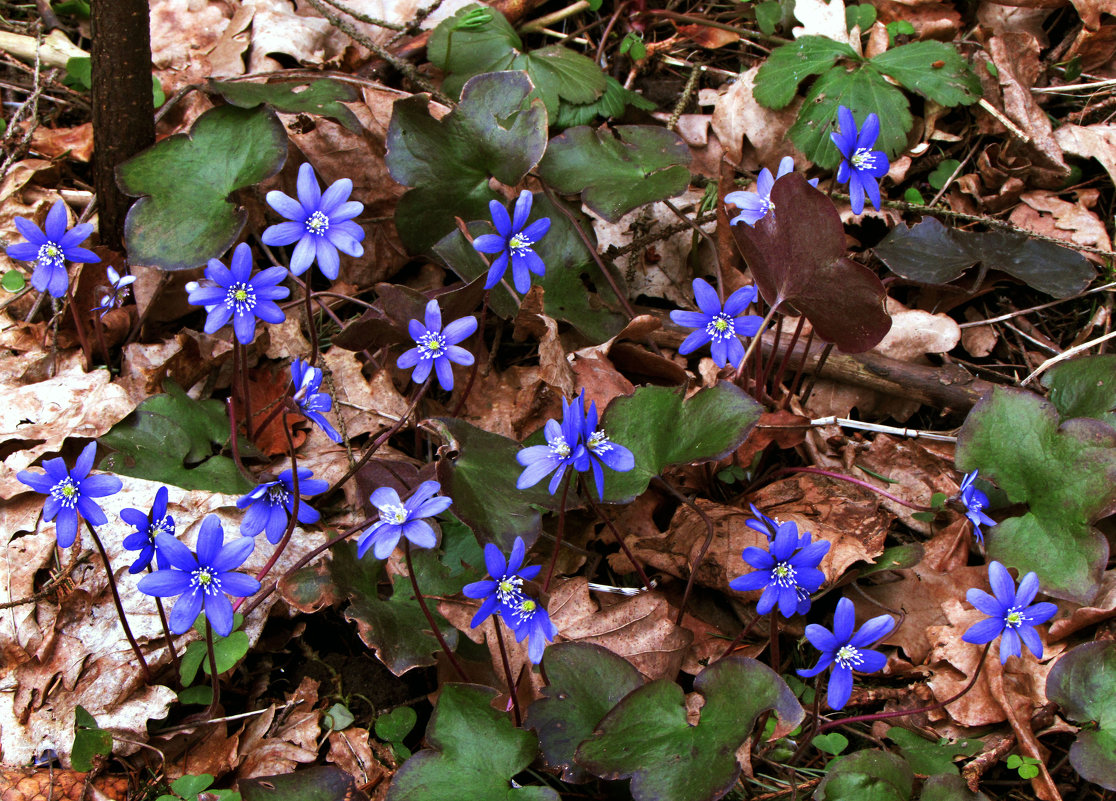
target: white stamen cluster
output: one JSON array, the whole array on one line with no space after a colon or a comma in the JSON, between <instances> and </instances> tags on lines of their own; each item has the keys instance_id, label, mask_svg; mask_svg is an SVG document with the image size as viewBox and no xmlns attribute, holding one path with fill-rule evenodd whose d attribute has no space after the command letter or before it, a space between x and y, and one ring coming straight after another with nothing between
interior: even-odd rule
<instances>
[{"instance_id":1,"label":"white stamen cluster","mask_svg":"<svg viewBox=\"0 0 1116 801\"><path fill-rule=\"evenodd\" d=\"M777 586L785 588L793 587L797 587L795 568L788 562L778 562L771 571L771 576L772 580Z\"/></svg>"},{"instance_id":2,"label":"white stamen cluster","mask_svg":"<svg viewBox=\"0 0 1116 801\"><path fill-rule=\"evenodd\" d=\"M508 239L508 248L518 255L522 255L526 251L530 249L535 242L520 233Z\"/></svg>"},{"instance_id":3,"label":"white stamen cluster","mask_svg":"<svg viewBox=\"0 0 1116 801\"><path fill-rule=\"evenodd\" d=\"M401 525L408 521L409 514L405 506L400 505L391 504L380 508L380 518L390 524Z\"/></svg>"},{"instance_id":4,"label":"white stamen cluster","mask_svg":"<svg viewBox=\"0 0 1116 801\"><path fill-rule=\"evenodd\" d=\"M329 229L330 223L329 217L320 211L315 211L305 220L305 228L309 233L320 236L325 234Z\"/></svg>"},{"instance_id":5,"label":"white stamen cluster","mask_svg":"<svg viewBox=\"0 0 1116 801\"><path fill-rule=\"evenodd\" d=\"M706 333L714 340L727 340L735 337L735 326L733 318L723 312L721 312L712 317L706 327Z\"/></svg>"},{"instance_id":6,"label":"white stamen cluster","mask_svg":"<svg viewBox=\"0 0 1116 801\"><path fill-rule=\"evenodd\" d=\"M67 476L52 487L50 493L52 497L60 501L64 507L71 508L75 507L80 496L80 489L77 483L71 477Z\"/></svg>"},{"instance_id":7,"label":"white stamen cluster","mask_svg":"<svg viewBox=\"0 0 1116 801\"><path fill-rule=\"evenodd\" d=\"M291 494L280 482L268 488L266 494L268 502L273 505L284 505L290 500Z\"/></svg>"},{"instance_id":8,"label":"white stamen cluster","mask_svg":"<svg viewBox=\"0 0 1116 801\"><path fill-rule=\"evenodd\" d=\"M571 449L564 436L560 435L548 443L551 450L555 455L563 459L568 457L571 453Z\"/></svg>"},{"instance_id":9,"label":"white stamen cluster","mask_svg":"<svg viewBox=\"0 0 1116 801\"><path fill-rule=\"evenodd\" d=\"M216 596L220 591L221 583L216 572L211 568L207 566L200 566L191 573L190 583L193 588L199 588L207 595Z\"/></svg>"},{"instance_id":10,"label":"white stamen cluster","mask_svg":"<svg viewBox=\"0 0 1116 801\"><path fill-rule=\"evenodd\" d=\"M591 435L586 444L589 451L595 454L601 454L606 453L613 448L613 444L609 441L608 437L603 430L599 429Z\"/></svg>"},{"instance_id":11,"label":"white stamen cluster","mask_svg":"<svg viewBox=\"0 0 1116 801\"><path fill-rule=\"evenodd\" d=\"M835 656L835 661L838 666L850 669L854 669L863 663L863 657L858 649L850 645L845 645L838 650Z\"/></svg>"},{"instance_id":12,"label":"white stamen cluster","mask_svg":"<svg viewBox=\"0 0 1116 801\"><path fill-rule=\"evenodd\" d=\"M226 306L233 309L236 314L243 314L252 310L255 306L257 302L255 291L252 285L246 282L238 282L233 284L228 288L225 301Z\"/></svg>"},{"instance_id":13,"label":"white stamen cluster","mask_svg":"<svg viewBox=\"0 0 1116 801\"><path fill-rule=\"evenodd\" d=\"M1004 622L1007 627L1017 629L1029 624L1029 619L1026 615L1022 614L1022 607L1018 606L1013 606L1007 610L1004 616Z\"/></svg>"},{"instance_id":14,"label":"white stamen cluster","mask_svg":"<svg viewBox=\"0 0 1116 801\"><path fill-rule=\"evenodd\" d=\"M58 244L48 241L41 246L38 251L37 258L38 263L42 264L53 263L60 266L64 260L64 253L62 249Z\"/></svg>"},{"instance_id":15,"label":"white stamen cluster","mask_svg":"<svg viewBox=\"0 0 1116 801\"><path fill-rule=\"evenodd\" d=\"M445 338L440 332L428 331L418 339L417 346L423 359L434 359L444 354L446 350L446 342Z\"/></svg>"}]
</instances>

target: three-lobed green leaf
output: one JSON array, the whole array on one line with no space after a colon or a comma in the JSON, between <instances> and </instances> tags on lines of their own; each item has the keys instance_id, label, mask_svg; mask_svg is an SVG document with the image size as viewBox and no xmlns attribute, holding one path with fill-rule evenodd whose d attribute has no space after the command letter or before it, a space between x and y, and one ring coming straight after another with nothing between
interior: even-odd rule
<instances>
[{"instance_id":1,"label":"three-lobed green leaf","mask_svg":"<svg viewBox=\"0 0 1116 801\"><path fill-rule=\"evenodd\" d=\"M1101 354L1082 357L1059 363L1045 373L1042 378L1042 384L1050 389L1049 398L1063 418L1086 417L1100 420L1116 428L1116 354Z\"/></svg>"},{"instance_id":2,"label":"three-lobed green leaf","mask_svg":"<svg viewBox=\"0 0 1116 801\"><path fill-rule=\"evenodd\" d=\"M1069 752L1070 764L1084 778L1109 790L1116 790L1116 643L1108 640L1079 645L1060 657L1048 674L1045 691L1049 700L1059 705L1066 718L1084 724Z\"/></svg>"},{"instance_id":3,"label":"three-lobed green leaf","mask_svg":"<svg viewBox=\"0 0 1116 801\"><path fill-rule=\"evenodd\" d=\"M207 89L220 95L229 103L240 108L253 108L262 104L268 105L280 112L312 114L332 119L358 135L363 129L356 115L344 103L358 101L360 96L352 86L326 78L310 81L259 83L240 81L217 81L210 78Z\"/></svg>"}]
</instances>

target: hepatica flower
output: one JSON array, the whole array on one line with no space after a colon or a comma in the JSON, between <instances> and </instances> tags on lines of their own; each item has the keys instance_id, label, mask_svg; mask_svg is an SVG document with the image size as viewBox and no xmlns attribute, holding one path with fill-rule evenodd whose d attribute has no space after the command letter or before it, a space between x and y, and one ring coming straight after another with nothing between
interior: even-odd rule
<instances>
[{"instance_id":1,"label":"hepatica flower","mask_svg":"<svg viewBox=\"0 0 1116 801\"><path fill-rule=\"evenodd\" d=\"M889 160L882 151L872 150L880 131L880 121L875 113L870 113L865 120L863 128L858 131L852 112L842 104L838 111L839 132L831 132L830 137L844 158L838 169L836 180L841 184L848 182L851 207L855 215L863 212L865 192L878 211L881 200L877 179L887 174L890 168Z\"/></svg>"},{"instance_id":2,"label":"hepatica flower","mask_svg":"<svg viewBox=\"0 0 1116 801\"><path fill-rule=\"evenodd\" d=\"M983 533L979 525L995 526L997 522L982 511L989 503L989 499L986 494L976 488L975 483L979 471L975 470L964 476L960 486L960 498L966 509L965 515L973 525L975 537L983 544Z\"/></svg>"},{"instance_id":3,"label":"hepatica flower","mask_svg":"<svg viewBox=\"0 0 1116 801\"><path fill-rule=\"evenodd\" d=\"M170 566L143 577L136 585L141 592L156 597L179 596L169 616L169 628L172 633L181 634L189 630L204 607L206 616L216 634L225 638L231 633L233 624L233 608L226 595L246 597L259 591L261 585L257 579L234 571L248 558L254 548L254 540L249 537L238 537L228 544L224 544L224 533L219 517L210 514L202 523L198 537L196 554L170 534L161 532L156 538L156 547L165 554Z\"/></svg>"},{"instance_id":4,"label":"hepatica flower","mask_svg":"<svg viewBox=\"0 0 1116 801\"><path fill-rule=\"evenodd\" d=\"M312 366L300 359L295 359L291 366L292 381L295 388L293 399L304 416L320 426L328 437L336 443L342 442L341 436L323 414L332 409L332 397L326 393L318 392L323 378L322 370Z\"/></svg>"},{"instance_id":5,"label":"hepatica flower","mask_svg":"<svg viewBox=\"0 0 1116 801\"><path fill-rule=\"evenodd\" d=\"M101 311L101 318L109 310L121 305L127 296L129 286L136 281L136 276L127 275L121 276L112 266L108 266L106 272L110 286L109 292L101 296L100 304L91 311Z\"/></svg>"},{"instance_id":6,"label":"hepatica flower","mask_svg":"<svg viewBox=\"0 0 1116 801\"><path fill-rule=\"evenodd\" d=\"M287 269L275 266L263 270L252 276L252 258L249 246L242 242L234 250L229 269L218 259L210 259L204 275L213 285L196 284L188 296L189 304L207 306L208 315L204 328L205 333L212 334L231 321L237 341L245 346L254 340L256 319L273 324L285 321L285 315L274 301L288 298L289 290L279 284L286 277Z\"/></svg>"},{"instance_id":7,"label":"hepatica flower","mask_svg":"<svg viewBox=\"0 0 1116 801\"><path fill-rule=\"evenodd\" d=\"M754 517L746 521L746 526L766 536L769 542L774 539L781 525L785 525L761 512L754 504L749 504L752 513Z\"/></svg>"},{"instance_id":8,"label":"hepatica flower","mask_svg":"<svg viewBox=\"0 0 1116 801\"><path fill-rule=\"evenodd\" d=\"M583 471L589 467L587 450L582 441L583 432L582 407L580 403L573 404L562 398L563 418L561 424L550 418L543 427L547 444L528 447L518 452L516 458L518 463L525 468L517 480L517 489L525 489L535 485L547 475L552 475L548 490L553 496L568 466L575 466L576 470Z\"/></svg>"},{"instance_id":9,"label":"hepatica flower","mask_svg":"<svg viewBox=\"0 0 1116 801\"><path fill-rule=\"evenodd\" d=\"M528 637L528 657L534 665L541 661L546 644L554 639L558 632L544 607L534 599L521 595L510 604L501 606L500 614L512 629L518 643Z\"/></svg>"},{"instance_id":10,"label":"hepatica flower","mask_svg":"<svg viewBox=\"0 0 1116 801\"><path fill-rule=\"evenodd\" d=\"M532 247L548 232L551 223L550 218L541 218L527 225L533 201L533 193L523 189L515 203L513 213L510 218L503 205L496 200L490 201L489 208L497 234L484 234L474 239L473 246L478 252L489 254L498 254L490 267L484 288L490 289L497 285L504 275L510 259L516 292L525 294L531 287L531 273L541 276L545 273L545 264Z\"/></svg>"},{"instance_id":11,"label":"hepatica flower","mask_svg":"<svg viewBox=\"0 0 1116 801\"><path fill-rule=\"evenodd\" d=\"M15 216L14 225L28 242L8 246L5 253L13 260L34 262L35 266L31 279L32 286L41 292L46 292L54 297L63 297L67 292L68 280L65 262L86 263L96 263L102 260L91 251L79 246L95 230L91 223L76 225L72 230L66 231L67 215L65 203L60 199L53 204L46 218L43 230L27 218Z\"/></svg>"},{"instance_id":12,"label":"hepatica flower","mask_svg":"<svg viewBox=\"0 0 1116 801\"><path fill-rule=\"evenodd\" d=\"M619 472L631 471L635 465L634 454L627 448L611 441L603 429L598 428L598 415L595 401L590 403L587 410L584 405L585 395L584 388L574 402L579 411L578 417L581 423L581 440L584 445L593 474L599 498L603 499L603 489L604 483L603 466ZM575 470L584 471L583 467L575 460Z\"/></svg>"},{"instance_id":13,"label":"hepatica flower","mask_svg":"<svg viewBox=\"0 0 1116 801\"><path fill-rule=\"evenodd\" d=\"M517 609L524 596L522 589L523 582L535 578L541 570L541 566L523 566L525 555L525 545L521 537L516 536L510 557L506 560L498 547L490 543L485 545L484 554L485 562L490 578L466 585L463 589L464 596L475 599L483 599L480 608L471 621L471 627L476 628L491 615L503 609Z\"/></svg>"},{"instance_id":14,"label":"hepatica flower","mask_svg":"<svg viewBox=\"0 0 1116 801\"><path fill-rule=\"evenodd\" d=\"M1034 572L1027 573L1019 583L1018 591L1007 569L1000 562L992 561L989 565L989 580L993 595L974 588L968 590L966 596L969 603L990 617L971 626L962 636L963 641L975 644L985 644L1002 635L999 652L1001 663L1006 663L1008 656L1022 656L1021 641L1039 659L1043 654L1043 644L1034 627L1046 622L1056 613L1057 607L1050 602L1031 603L1039 589L1039 580Z\"/></svg>"},{"instance_id":15,"label":"hepatica flower","mask_svg":"<svg viewBox=\"0 0 1116 801\"><path fill-rule=\"evenodd\" d=\"M123 548L140 552L129 569L130 574L139 573L149 566L154 556L158 569L165 569L169 565L164 554L156 547L156 537L162 532L173 536L175 532L175 520L167 513L168 499L168 490L166 486L158 488L150 513L145 513L139 509L127 508L120 510L120 518L136 530L123 539Z\"/></svg>"},{"instance_id":16,"label":"hepatica flower","mask_svg":"<svg viewBox=\"0 0 1116 801\"><path fill-rule=\"evenodd\" d=\"M453 377L452 364L471 365L474 361L473 354L457 345L476 331L478 323L475 317L465 317L449 323L443 331L441 313L438 301L431 299L425 309L425 325L414 319L409 320L408 329L417 346L404 352L397 360L397 367L404 369L415 368L411 379L416 383L425 382L433 369L442 388L448 391L453 389Z\"/></svg>"},{"instance_id":17,"label":"hepatica flower","mask_svg":"<svg viewBox=\"0 0 1116 801\"><path fill-rule=\"evenodd\" d=\"M353 188L352 180L345 178L334 182L322 194L311 164L305 163L300 166L296 185L298 200L294 199L282 192L274 190L267 193L266 202L290 221L271 226L263 232L261 239L268 246L285 245L298 241L290 259L290 271L297 276L306 271L316 259L323 274L330 279L337 279L339 272L339 251L358 258L363 254L362 241L366 233L352 219L363 211L363 203L348 200Z\"/></svg>"},{"instance_id":18,"label":"hepatica flower","mask_svg":"<svg viewBox=\"0 0 1116 801\"><path fill-rule=\"evenodd\" d=\"M711 342L711 356L718 367L732 366L737 367L742 361L746 351L739 337L754 337L762 323L762 318L755 315L744 315L744 311L757 298L757 290L753 287L744 287L737 290L726 300L723 309L715 289L705 280L698 278L693 281L693 289L699 312L676 310L670 313L671 320L681 326L697 329L684 340L678 351L681 355L686 355Z\"/></svg>"},{"instance_id":19,"label":"hepatica flower","mask_svg":"<svg viewBox=\"0 0 1116 801\"><path fill-rule=\"evenodd\" d=\"M778 605L780 614L788 618L797 613L804 614L810 607L810 595L818 590L825 581L825 576L818 566L830 547L830 542L823 540L812 543L809 533L800 536L795 523L789 522L778 526L776 534L766 550L753 546L743 550L742 557L755 571L730 581L729 586L736 591L764 590L756 607L759 614L766 614Z\"/></svg>"},{"instance_id":20,"label":"hepatica flower","mask_svg":"<svg viewBox=\"0 0 1116 801\"><path fill-rule=\"evenodd\" d=\"M780 160L777 174L773 177L769 169L765 167L760 172L757 178L757 192L739 191L728 193L725 197L725 202L733 205L740 209L741 213L729 222L733 225L742 221L752 227L775 207L770 197L773 186L776 180L793 171L795 162L792 157L788 156ZM817 186L818 179L809 180L811 186Z\"/></svg>"},{"instance_id":21,"label":"hepatica flower","mask_svg":"<svg viewBox=\"0 0 1116 801\"><path fill-rule=\"evenodd\" d=\"M238 508L248 510L241 523L240 532L243 536L254 537L265 530L268 541L272 544L278 544L286 531L294 505L294 487L292 470L288 469L280 473L277 480L263 482L236 502ZM312 478L312 471L307 468L298 468L300 500L298 510L298 522L304 524L317 523L321 515L300 497L323 493L329 486L329 482Z\"/></svg>"},{"instance_id":22,"label":"hepatica flower","mask_svg":"<svg viewBox=\"0 0 1116 801\"><path fill-rule=\"evenodd\" d=\"M68 469L63 458L56 458L45 461L42 466L45 472L39 473L24 470L17 474L17 479L37 492L47 495L43 510L43 521L56 520L56 534L59 547L64 548L70 547L76 540L79 516L94 526L104 525L108 521L105 513L93 499L114 495L122 489L122 481L114 475L90 475L96 452L96 442L90 442L79 455L72 470Z\"/></svg>"},{"instance_id":23,"label":"hepatica flower","mask_svg":"<svg viewBox=\"0 0 1116 801\"><path fill-rule=\"evenodd\" d=\"M841 598L836 606L833 632L818 624L808 624L805 630L806 637L821 653L818 665L808 670L796 670L801 677L812 677L833 666L827 689L827 702L832 710L841 710L850 698L853 679L852 670L865 673L876 672L886 666L886 657L880 653L866 648L889 634L895 627L895 619L885 614L866 621L859 631L855 631L855 612L853 603L846 598Z\"/></svg>"},{"instance_id":24,"label":"hepatica flower","mask_svg":"<svg viewBox=\"0 0 1116 801\"><path fill-rule=\"evenodd\" d=\"M358 558L362 558L369 548L373 548L374 558L385 559L390 555L402 536L417 547L430 548L436 544L436 536L432 528L423 518L433 517L448 509L453 501L447 496L435 496L440 490L440 484L435 481L427 481L422 483L405 503L401 501L396 491L388 487L382 487L374 491L369 499L379 512L379 521L365 531L358 541Z\"/></svg>"}]
</instances>

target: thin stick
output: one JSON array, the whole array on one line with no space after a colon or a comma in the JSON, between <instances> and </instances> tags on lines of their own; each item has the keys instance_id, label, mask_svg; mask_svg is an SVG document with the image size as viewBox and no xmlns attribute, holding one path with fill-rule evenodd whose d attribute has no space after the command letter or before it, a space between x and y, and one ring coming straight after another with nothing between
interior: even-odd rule
<instances>
[{"instance_id":1,"label":"thin stick","mask_svg":"<svg viewBox=\"0 0 1116 801\"><path fill-rule=\"evenodd\" d=\"M474 358L474 362L466 385L454 409L451 414L451 417L458 417L463 410L473 387L479 370L480 358ZM486 290L483 296L478 328L480 335L481 350L483 348L483 341L490 291Z\"/></svg>"},{"instance_id":2,"label":"thin stick","mask_svg":"<svg viewBox=\"0 0 1116 801\"><path fill-rule=\"evenodd\" d=\"M769 651L770 665L773 671L778 675L780 674L779 630L778 611L776 607L769 612Z\"/></svg>"},{"instance_id":3,"label":"thin stick","mask_svg":"<svg viewBox=\"0 0 1116 801\"><path fill-rule=\"evenodd\" d=\"M415 571L412 564L410 540L404 537L404 549L405 561L415 597L439 644L462 681L467 682L468 677L452 651L448 646L441 632L428 608L424 598L419 588Z\"/></svg>"},{"instance_id":4,"label":"thin stick","mask_svg":"<svg viewBox=\"0 0 1116 801\"><path fill-rule=\"evenodd\" d=\"M88 521L81 518L93 539L101 558L107 575L108 583L113 600L119 619L128 641L140 665L148 684L153 684L154 680L151 672L127 621L126 617L118 591L109 558L103 545L93 526Z\"/></svg>"},{"instance_id":5,"label":"thin stick","mask_svg":"<svg viewBox=\"0 0 1116 801\"><path fill-rule=\"evenodd\" d=\"M734 376L734 382L739 379L750 357L760 342L763 334L773 318L779 306L779 302L771 307L761 323L760 327L752 338L738 367Z\"/></svg>"},{"instance_id":6,"label":"thin stick","mask_svg":"<svg viewBox=\"0 0 1116 801\"><path fill-rule=\"evenodd\" d=\"M797 367L790 386L781 401L780 408L784 410L789 406L790 399L796 395L802 379L814 337L814 330L811 328L804 345L802 356Z\"/></svg>"},{"instance_id":7,"label":"thin stick","mask_svg":"<svg viewBox=\"0 0 1116 801\"><path fill-rule=\"evenodd\" d=\"M1045 361L1029 375L1020 382L1020 386L1024 386L1036 377L1044 372L1048 369L1056 364L1104 342L1116 337L1116 329L1104 335L1069 349Z\"/></svg>"},{"instance_id":8,"label":"thin stick","mask_svg":"<svg viewBox=\"0 0 1116 801\"><path fill-rule=\"evenodd\" d=\"M632 564L645 590L650 590L652 586L641 565L629 549L621 534L599 504L591 497L592 493L586 482L582 482L583 495L595 512L611 531L625 555Z\"/></svg>"},{"instance_id":9,"label":"thin stick","mask_svg":"<svg viewBox=\"0 0 1116 801\"><path fill-rule=\"evenodd\" d=\"M711 546L715 533L712 519L692 501L685 496L662 477L656 476L653 480L659 485L663 487L682 503L686 505L701 517L706 527L706 538L692 566L680 604L675 624L681 626L689 596L690 596L697 572Z\"/></svg>"},{"instance_id":10,"label":"thin stick","mask_svg":"<svg viewBox=\"0 0 1116 801\"><path fill-rule=\"evenodd\" d=\"M903 506L925 512L934 511L932 507L913 503L900 498L864 481L848 476L819 468L805 467L785 467L776 472L783 473L808 473L821 475L854 484L870 490Z\"/></svg>"},{"instance_id":11,"label":"thin stick","mask_svg":"<svg viewBox=\"0 0 1116 801\"><path fill-rule=\"evenodd\" d=\"M547 593L553 576L559 552L563 541L566 507L569 488L573 474L571 469L563 480L563 486L558 513L557 529L554 548L542 589L543 593Z\"/></svg>"},{"instance_id":12,"label":"thin stick","mask_svg":"<svg viewBox=\"0 0 1116 801\"><path fill-rule=\"evenodd\" d=\"M205 623L206 642L208 662L210 670L212 683L212 696L211 701L204 715L205 718L211 718L215 713L219 705L220 693L220 683L216 667L215 650L212 628L207 616Z\"/></svg>"},{"instance_id":13,"label":"thin stick","mask_svg":"<svg viewBox=\"0 0 1116 801\"><path fill-rule=\"evenodd\" d=\"M493 624L505 674L513 710L515 725L518 729L522 724L522 715L516 690L511 671L510 663L501 629L503 622L501 616L498 614L493 617Z\"/></svg>"}]
</instances>

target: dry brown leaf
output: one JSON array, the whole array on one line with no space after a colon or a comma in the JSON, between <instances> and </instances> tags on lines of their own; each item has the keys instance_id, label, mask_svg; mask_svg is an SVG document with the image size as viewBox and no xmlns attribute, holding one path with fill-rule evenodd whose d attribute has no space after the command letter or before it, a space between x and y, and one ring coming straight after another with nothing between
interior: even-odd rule
<instances>
[{"instance_id":1,"label":"dry brown leaf","mask_svg":"<svg viewBox=\"0 0 1116 801\"><path fill-rule=\"evenodd\" d=\"M886 25L897 20L907 20L915 29L915 37L919 39L934 39L947 42L951 42L960 30L961 16L955 6L933 0L929 2L909 3L892 0L873 0L878 14L877 24Z\"/></svg>"},{"instance_id":2,"label":"dry brown leaf","mask_svg":"<svg viewBox=\"0 0 1116 801\"><path fill-rule=\"evenodd\" d=\"M34 151L50 159L65 157L86 163L90 161L93 150L93 134L92 123L90 122L71 128L48 128L40 125L32 133L31 144Z\"/></svg>"},{"instance_id":3,"label":"dry brown leaf","mask_svg":"<svg viewBox=\"0 0 1116 801\"><path fill-rule=\"evenodd\" d=\"M168 781L173 781L184 775L197 775L207 773L215 777L222 777L234 769L239 762L238 751L240 740L239 732L230 734L224 725L204 728L204 736L199 737L198 732L193 730L174 736L171 742L160 746L166 759L162 767Z\"/></svg>"},{"instance_id":4,"label":"dry brown leaf","mask_svg":"<svg viewBox=\"0 0 1116 801\"><path fill-rule=\"evenodd\" d=\"M128 776L102 775L93 778L91 774L48 767L41 768L27 767L7 767L0 770L0 797L6 801L126 801L130 792L130 782Z\"/></svg>"},{"instance_id":5,"label":"dry brown leaf","mask_svg":"<svg viewBox=\"0 0 1116 801\"><path fill-rule=\"evenodd\" d=\"M994 697L1006 715L1023 753L1037 760L1039 774L1030 781L1037 797L1043 801L1061 801L1061 796L1046 766L1049 752L1040 745L1031 727L1031 719L1036 710L1047 702L1045 695L1045 678L1053 662L1048 662L1044 671L1039 663L1034 663L1039 669L1022 673L1010 672L995 659L989 659L986 668L989 674L989 684ZM1054 654L1047 654L1048 659Z\"/></svg>"},{"instance_id":6,"label":"dry brown leaf","mask_svg":"<svg viewBox=\"0 0 1116 801\"><path fill-rule=\"evenodd\" d=\"M277 711L275 705L249 725L242 736L239 750L240 764L237 774L238 779L287 774L293 771L297 765L314 762L317 758L320 710L313 709L318 701L318 682L308 677L304 677L295 692L287 694L287 704L283 711Z\"/></svg>"},{"instance_id":7,"label":"dry brown leaf","mask_svg":"<svg viewBox=\"0 0 1116 801\"><path fill-rule=\"evenodd\" d=\"M542 379L539 368L535 366L514 366L502 372L480 370L469 399L461 416L465 420L487 431L517 440L521 440L543 426L548 418L559 418L561 414L561 396Z\"/></svg>"},{"instance_id":8,"label":"dry brown leaf","mask_svg":"<svg viewBox=\"0 0 1116 801\"><path fill-rule=\"evenodd\" d=\"M150 21L152 64L163 89L169 96L188 83L203 83L207 77L218 75L205 54L212 51L221 39L232 15L226 3L209 0L153 0L150 4ZM221 66L228 66L227 58ZM234 74L244 73L242 68Z\"/></svg>"},{"instance_id":9,"label":"dry brown leaf","mask_svg":"<svg viewBox=\"0 0 1116 801\"><path fill-rule=\"evenodd\" d=\"M1060 618L1049 625L1049 635L1051 640L1061 640L1086 627L1116 617L1116 571L1110 570L1104 573L1096 596L1089 606L1081 606L1072 610L1068 617ZM1074 606L1063 601L1063 605Z\"/></svg>"},{"instance_id":10,"label":"dry brown leaf","mask_svg":"<svg viewBox=\"0 0 1116 801\"><path fill-rule=\"evenodd\" d=\"M802 100L798 97L786 108L776 111L761 106L753 97L755 73L759 70L757 65L746 71L718 97L712 116L712 128L724 151L726 159L740 168L754 171L762 166L775 167L782 157L791 155L801 164L802 156L790 142L787 133L796 120ZM748 151L753 154L752 163L745 162L746 145Z\"/></svg>"},{"instance_id":11,"label":"dry brown leaf","mask_svg":"<svg viewBox=\"0 0 1116 801\"><path fill-rule=\"evenodd\" d=\"M601 607L590 597L587 578L577 577L555 583L547 609L562 638L597 644L626 659L650 679L674 678L693 639L693 633L672 623L675 611L661 593L653 591L620 600L610 605Z\"/></svg>"},{"instance_id":12,"label":"dry brown leaf","mask_svg":"<svg viewBox=\"0 0 1116 801\"><path fill-rule=\"evenodd\" d=\"M338 414L343 419L346 434L351 438L367 433L375 433L393 425L409 409L409 403L394 386L390 369L379 370L369 379L364 378L360 362L355 353L335 347L326 352L322 357L323 373L329 373L323 380L322 391L328 391L335 397L333 420Z\"/></svg>"},{"instance_id":13,"label":"dry brown leaf","mask_svg":"<svg viewBox=\"0 0 1116 801\"><path fill-rule=\"evenodd\" d=\"M1049 192L1036 191L1024 193L1020 199L1025 204L1016 208L1008 219L1015 225L1040 234L1069 242L1073 244L1094 247L1106 250L1111 250L1111 243L1102 220L1082 203L1070 203Z\"/></svg>"},{"instance_id":14,"label":"dry brown leaf","mask_svg":"<svg viewBox=\"0 0 1116 801\"><path fill-rule=\"evenodd\" d=\"M704 48L715 49L740 41L740 34L733 32L697 24L689 24L687 25L676 25L677 32L684 38Z\"/></svg>"},{"instance_id":15,"label":"dry brown leaf","mask_svg":"<svg viewBox=\"0 0 1116 801\"><path fill-rule=\"evenodd\" d=\"M999 339L999 335L993 325L980 325L962 329L961 336L961 343L963 347L970 355L980 358L986 357L991 354ZM981 313L971 306L965 308L965 317L968 322L973 322L983 319Z\"/></svg>"},{"instance_id":16,"label":"dry brown leaf","mask_svg":"<svg viewBox=\"0 0 1116 801\"><path fill-rule=\"evenodd\" d=\"M872 351L891 358L914 363L929 364L925 354L937 354L949 352L959 343L961 330L956 322L946 314L933 314L917 309L909 309L891 298L887 298L886 307L892 319L892 325L886 336Z\"/></svg>"},{"instance_id":17,"label":"dry brown leaf","mask_svg":"<svg viewBox=\"0 0 1116 801\"><path fill-rule=\"evenodd\" d=\"M351 775L359 786L374 784L379 785L391 776L395 768L395 760L390 750L375 742L370 745L368 729L354 726L342 731L334 731L329 736L330 748L325 760L334 764ZM378 746L374 756L372 745Z\"/></svg>"}]
</instances>

